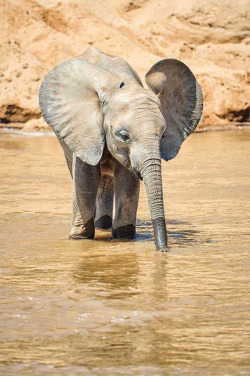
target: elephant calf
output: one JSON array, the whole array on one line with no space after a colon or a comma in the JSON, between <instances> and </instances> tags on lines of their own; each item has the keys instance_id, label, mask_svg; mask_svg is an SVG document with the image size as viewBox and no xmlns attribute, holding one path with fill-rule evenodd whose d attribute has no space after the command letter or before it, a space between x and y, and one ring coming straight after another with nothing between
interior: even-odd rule
<instances>
[{"instance_id":1,"label":"elephant calf","mask_svg":"<svg viewBox=\"0 0 250 376\"><path fill-rule=\"evenodd\" d=\"M164 59L153 65L146 75L148 90L144 88L137 74L124 59L102 53L98 49L91 47L81 56L62 63L51 70L44 79L41 86L39 96L40 105L45 121L52 126L59 141L63 148L69 169L73 179L73 217L70 238L75 239L94 238L95 227L112 228L113 237L131 238L135 236L136 217L139 195L140 179L144 181L148 198L148 202L153 225L156 248L160 250L167 250L167 238L162 191L161 158L167 161L176 156L182 143L194 130L200 120L203 104L201 88L189 68L180 61L173 59ZM115 214L113 219L113 202L115 206Z\"/></svg>"}]
</instances>

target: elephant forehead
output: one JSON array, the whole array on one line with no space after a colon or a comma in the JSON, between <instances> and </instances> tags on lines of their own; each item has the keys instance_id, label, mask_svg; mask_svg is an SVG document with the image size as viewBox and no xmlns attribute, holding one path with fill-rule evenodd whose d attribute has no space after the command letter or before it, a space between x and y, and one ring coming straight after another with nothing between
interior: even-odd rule
<instances>
[{"instance_id":1,"label":"elephant forehead","mask_svg":"<svg viewBox=\"0 0 250 376\"><path fill-rule=\"evenodd\" d=\"M114 95L108 105L106 115L106 119L110 120L112 125L118 127L122 125L126 128L130 128L130 126L138 124L147 123L149 128L153 126L158 129L165 128L165 121L161 112L160 107L160 102L157 96L153 93L146 89L139 87L135 87L134 85L128 86L125 90L126 84L123 91L123 87L122 89Z\"/></svg>"},{"instance_id":2,"label":"elephant forehead","mask_svg":"<svg viewBox=\"0 0 250 376\"><path fill-rule=\"evenodd\" d=\"M157 135L162 133L165 130L166 126L165 120L159 108L150 109L149 107L141 108L137 107L137 108L133 110L129 109L122 111L114 111L109 118L110 122L108 123L113 126L113 131L116 131L120 129L126 129L129 133L132 132L135 137L135 133L137 133L139 138L142 131L145 135L145 133L153 134Z\"/></svg>"},{"instance_id":3,"label":"elephant forehead","mask_svg":"<svg viewBox=\"0 0 250 376\"><path fill-rule=\"evenodd\" d=\"M138 103L138 102L145 103L150 103L148 102L154 103L160 105L160 102L158 98L153 92L138 85L130 85L125 84L122 88L115 92L115 94L111 99L111 103L117 106L122 107L128 105L129 105L135 101Z\"/></svg>"},{"instance_id":4,"label":"elephant forehead","mask_svg":"<svg viewBox=\"0 0 250 376\"><path fill-rule=\"evenodd\" d=\"M153 103L145 100L136 99L128 103L125 103L111 106L109 110L109 116L111 120L119 121L124 122L128 121L129 122L138 118L142 118L147 119L151 121L155 121L158 119L164 121L164 119L159 106L157 103Z\"/></svg>"},{"instance_id":5,"label":"elephant forehead","mask_svg":"<svg viewBox=\"0 0 250 376\"><path fill-rule=\"evenodd\" d=\"M141 111L145 112L146 111L149 115L154 113L160 111L160 104L157 97L155 101L155 99L148 95L140 95L128 96L122 95L124 96L119 96L112 101L109 106L109 112L117 114L121 116L134 116L136 112Z\"/></svg>"}]
</instances>

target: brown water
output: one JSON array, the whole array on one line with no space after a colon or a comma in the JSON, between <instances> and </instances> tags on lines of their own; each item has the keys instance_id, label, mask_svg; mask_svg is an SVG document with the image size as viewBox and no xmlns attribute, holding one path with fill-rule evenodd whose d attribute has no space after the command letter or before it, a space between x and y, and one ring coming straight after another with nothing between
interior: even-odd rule
<instances>
[{"instance_id":1,"label":"brown water","mask_svg":"<svg viewBox=\"0 0 250 376\"><path fill-rule=\"evenodd\" d=\"M217 132L192 135L184 144L179 156L171 162L163 163L165 206L171 251L165 254L155 251L144 187L142 187L138 217L138 238L134 241L124 242L111 240L109 232L98 231L96 240L68 241L71 211L71 181L62 152L55 138L50 136L36 137L5 133L0 134L1 180L1 240L2 266L1 285L2 309L1 360L0 373L4 375L65 375L69 376L98 375L249 375L249 281L248 252L250 247L249 226L249 195L250 129L240 131Z\"/></svg>"}]
</instances>

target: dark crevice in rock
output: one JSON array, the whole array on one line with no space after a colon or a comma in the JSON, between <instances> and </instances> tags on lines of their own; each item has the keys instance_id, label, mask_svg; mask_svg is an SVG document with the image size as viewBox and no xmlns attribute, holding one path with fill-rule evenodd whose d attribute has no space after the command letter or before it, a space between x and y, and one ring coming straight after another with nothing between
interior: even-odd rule
<instances>
[{"instance_id":1,"label":"dark crevice in rock","mask_svg":"<svg viewBox=\"0 0 250 376\"><path fill-rule=\"evenodd\" d=\"M247 108L236 111L232 110L222 115L219 115L220 118L225 119L231 122L246 123L250 122L250 110L249 112L250 107L248 106Z\"/></svg>"},{"instance_id":2,"label":"dark crevice in rock","mask_svg":"<svg viewBox=\"0 0 250 376\"><path fill-rule=\"evenodd\" d=\"M3 106L0 110L0 123L6 124L13 123L24 123L32 119L36 119L41 117L41 115L40 111L36 111L32 112L27 109L22 108L14 104L10 104Z\"/></svg>"}]
</instances>

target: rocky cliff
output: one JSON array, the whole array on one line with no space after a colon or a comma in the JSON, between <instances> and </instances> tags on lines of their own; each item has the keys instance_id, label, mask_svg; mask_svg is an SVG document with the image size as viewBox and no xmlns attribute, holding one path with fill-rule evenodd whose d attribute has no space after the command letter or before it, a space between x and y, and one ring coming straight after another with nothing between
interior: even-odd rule
<instances>
[{"instance_id":1,"label":"rocky cliff","mask_svg":"<svg viewBox=\"0 0 250 376\"><path fill-rule=\"evenodd\" d=\"M42 78L51 68L62 61L80 55L88 46L93 45L107 53L124 57L137 71L142 78L152 64L163 58L173 58L180 59L190 67L200 82L204 95L204 121L199 124L199 129L210 127L226 127L231 124L238 125L249 122L250 76L249 54L250 50L250 21L249 16L250 0L188 0L111 0L107 1L103 0L0 0L2 23L0 30L0 112L1 126L13 127L29 130L45 129L46 125L42 120L38 104L38 91Z\"/></svg>"}]
</instances>

